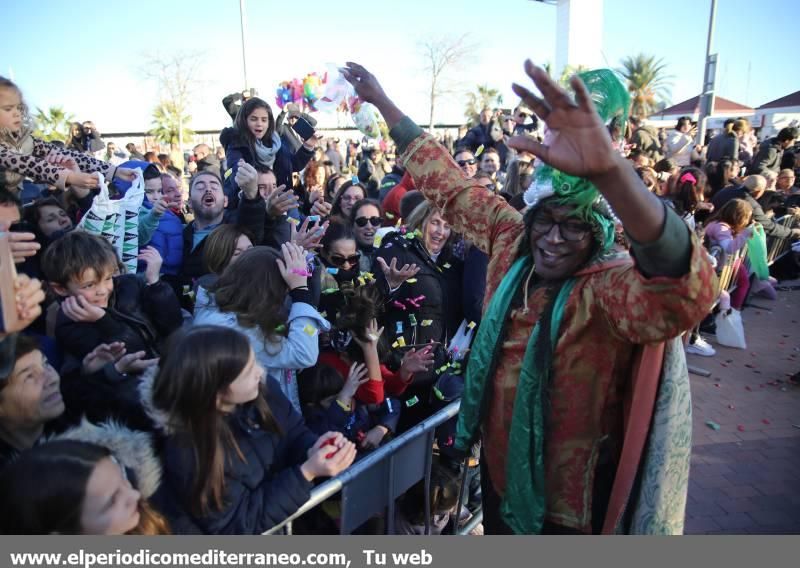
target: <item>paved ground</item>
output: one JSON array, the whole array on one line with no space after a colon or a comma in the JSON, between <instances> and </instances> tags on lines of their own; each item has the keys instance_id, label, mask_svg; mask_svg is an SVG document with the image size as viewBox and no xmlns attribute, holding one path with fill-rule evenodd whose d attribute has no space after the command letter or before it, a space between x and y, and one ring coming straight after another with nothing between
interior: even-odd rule
<instances>
[{"instance_id":1,"label":"paved ground","mask_svg":"<svg viewBox=\"0 0 800 568\"><path fill-rule=\"evenodd\" d=\"M689 363L710 370L713 376L707 378L691 375L694 412L693 454L685 534L800 534L800 387L787 383L788 376L800 370L800 290L780 291L777 301L754 299L755 306L745 308L743 314L748 350L740 350L720 347L710 338L717 351L716 356L709 358L688 355ZM720 426L716 431L705 423L710 420ZM797 285L798 281L781 284Z\"/></svg>"}]
</instances>

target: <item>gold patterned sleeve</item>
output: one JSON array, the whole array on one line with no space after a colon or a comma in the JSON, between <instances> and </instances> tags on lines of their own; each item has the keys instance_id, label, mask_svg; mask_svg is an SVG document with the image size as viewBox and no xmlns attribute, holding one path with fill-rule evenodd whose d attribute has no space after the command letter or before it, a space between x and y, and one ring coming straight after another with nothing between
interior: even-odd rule
<instances>
[{"instance_id":1,"label":"gold patterned sleeve","mask_svg":"<svg viewBox=\"0 0 800 568\"><path fill-rule=\"evenodd\" d=\"M499 247L509 247L516 241L523 229L522 216L502 198L466 177L444 147L428 134L423 132L409 143L401 156L402 162L412 177L417 188L442 211L442 215L455 230L471 241L482 251L492 256Z\"/></svg>"}]
</instances>

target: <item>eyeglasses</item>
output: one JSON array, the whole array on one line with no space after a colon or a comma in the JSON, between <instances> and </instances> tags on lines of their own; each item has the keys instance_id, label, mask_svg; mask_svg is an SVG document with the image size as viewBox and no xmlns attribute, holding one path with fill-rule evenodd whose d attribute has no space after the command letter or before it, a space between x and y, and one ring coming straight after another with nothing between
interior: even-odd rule
<instances>
[{"instance_id":1,"label":"eyeglasses","mask_svg":"<svg viewBox=\"0 0 800 568\"><path fill-rule=\"evenodd\" d=\"M375 216L373 217L360 217L355 219L355 223L358 227L363 228L369 223L374 227L379 227L382 223L382 218Z\"/></svg>"},{"instance_id":2,"label":"eyeglasses","mask_svg":"<svg viewBox=\"0 0 800 568\"><path fill-rule=\"evenodd\" d=\"M576 242L582 240L591 230L591 226L586 223L570 219L557 222L550 216L545 213L539 213L534 216L532 223L532 229L538 233L546 234L549 233L554 225L558 226L560 235L563 240L571 242Z\"/></svg>"},{"instance_id":3,"label":"eyeglasses","mask_svg":"<svg viewBox=\"0 0 800 568\"><path fill-rule=\"evenodd\" d=\"M531 162L529 161L518 161L519 168L527 168L531 166Z\"/></svg>"},{"instance_id":4,"label":"eyeglasses","mask_svg":"<svg viewBox=\"0 0 800 568\"><path fill-rule=\"evenodd\" d=\"M330 259L331 263L338 267L340 267L347 263L353 265L358 263L361 257L360 253L355 253L357 254L351 256L345 257L338 255L334 254L330 255Z\"/></svg>"},{"instance_id":5,"label":"eyeglasses","mask_svg":"<svg viewBox=\"0 0 800 568\"><path fill-rule=\"evenodd\" d=\"M475 165L478 161L474 158L466 160L458 160L457 163L460 167L463 167L467 165Z\"/></svg>"}]
</instances>

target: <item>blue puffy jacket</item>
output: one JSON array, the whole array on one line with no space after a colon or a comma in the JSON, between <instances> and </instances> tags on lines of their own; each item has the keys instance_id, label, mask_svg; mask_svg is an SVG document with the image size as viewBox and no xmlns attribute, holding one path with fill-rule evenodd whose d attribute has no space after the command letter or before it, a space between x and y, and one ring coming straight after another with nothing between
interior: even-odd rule
<instances>
[{"instance_id":1,"label":"blue puffy jacket","mask_svg":"<svg viewBox=\"0 0 800 568\"><path fill-rule=\"evenodd\" d=\"M156 228L149 241L145 246L152 246L158 251L163 260L162 268L161 270L162 274L177 275L181 268L183 260L183 232L184 226L180 218L168 208L161 217ZM153 207L145 199L146 206Z\"/></svg>"}]
</instances>

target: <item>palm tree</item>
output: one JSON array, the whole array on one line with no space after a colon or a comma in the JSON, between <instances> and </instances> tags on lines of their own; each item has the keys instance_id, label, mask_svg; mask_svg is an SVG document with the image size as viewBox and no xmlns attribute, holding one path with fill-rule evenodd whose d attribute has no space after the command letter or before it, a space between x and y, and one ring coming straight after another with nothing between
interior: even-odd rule
<instances>
[{"instance_id":1,"label":"palm tree","mask_svg":"<svg viewBox=\"0 0 800 568\"><path fill-rule=\"evenodd\" d=\"M181 144L183 140L194 136L194 132L189 127L191 120L191 116L186 114L184 109L180 109L173 103L169 101L163 101L153 110L153 127L150 132L157 140L170 145L171 150L175 150Z\"/></svg>"},{"instance_id":2,"label":"palm tree","mask_svg":"<svg viewBox=\"0 0 800 568\"><path fill-rule=\"evenodd\" d=\"M618 71L627 82L628 90L631 95L631 115L640 118L644 118L656 112L660 104L666 103L670 93L669 88L672 76L666 74L666 65L661 59L657 59L651 55L639 54L625 58L621 61L622 67Z\"/></svg>"},{"instance_id":3,"label":"palm tree","mask_svg":"<svg viewBox=\"0 0 800 568\"><path fill-rule=\"evenodd\" d=\"M491 88L485 84L476 86L476 91L468 93L467 104L465 111L465 116L469 122L474 124L478 123L480 111L484 108L491 108L496 107L502 104L502 97L497 89Z\"/></svg>"},{"instance_id":4,"label":"palm tree","mask_svg":"<svg viewBox=\"0 0 800 568\"><path fill-rule=\"evenodd\" d=\"M37 112L35 116L36 127L34 133L36 137L41 138L46 141L65 141L69 135L70 125L74 118L74 116L65 112L61 106L50 106L46 112L37 107Z\"/></svg>"}]
</instances>

